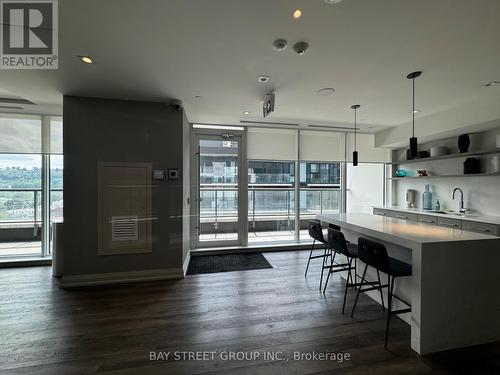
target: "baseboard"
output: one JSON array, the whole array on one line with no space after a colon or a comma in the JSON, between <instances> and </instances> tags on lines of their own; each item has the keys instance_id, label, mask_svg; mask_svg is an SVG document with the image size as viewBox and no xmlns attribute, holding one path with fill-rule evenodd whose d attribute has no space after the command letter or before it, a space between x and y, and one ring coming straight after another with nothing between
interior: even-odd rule
<instances>
[{"instance_id":1,"label":"baseboard","mask_svg":"<svg viewBox=\"0 0 500 375\"><path fill-rule=\"evenodd\" d=\"M139 282L172 279L178 279L183 278L184 274L182 269L174 268L169 269L159 269L123 272L116 272L96 274L72 275L62 276L59 285L60 288L71 288L89 286L94 286L110 284L122 283Z\"/></svg>"},{"instance_id":2,"label":"baseboard","mask_svg":"<svg viewBox=\"0 0 500 375\"><path fill-rule=\"evenodd\" d=\"M0 259L0 268L22 267L45 266L51 266L52 262L51 256L46 258L30 258Z\"/></svg>"},{"instance_id":3,"label":"baseboard","mask_svg":"<svg viewBox=\"0 0 500 375\"><path fill-rule=\"evenodd\" d=\"M183 266L183 276L186 276L188 269L191 256L191 252L189 250L188 253L184 261Z\"/></svg>"},{"instance_id":4,"label":"baseboard","mask_svg":"<svg viewBox=\"0 0 500 375\"><path fill-rule=\"evenodd\" d=\"M190 256L218 255L225 254L247 253L260 252L270 252L287 251L310 250L312 242L310 243L302 243L298 244L294 243L288 244L254 244L247 246L218 247L198 249L194 249L190 251Z\"/></svg>"}]
</instances>

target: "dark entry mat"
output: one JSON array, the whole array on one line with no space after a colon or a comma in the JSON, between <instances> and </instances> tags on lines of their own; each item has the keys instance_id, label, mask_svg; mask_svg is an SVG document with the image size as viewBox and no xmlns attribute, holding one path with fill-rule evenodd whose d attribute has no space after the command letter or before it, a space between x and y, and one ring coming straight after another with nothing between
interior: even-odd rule
<instances>
[{"instance_id":1,"label":"dark entry mat","mask_svg":"<svg viewBox=\"0 0 500 375\"><path fill-rule=\"evenodd\" d=\"M190 262L187 274L198 274L224 272L273 268L271 264L265 258L262 253L250 253L246 254L211 255L205 256L192 256Z\"/></svg>"}]
</instances>

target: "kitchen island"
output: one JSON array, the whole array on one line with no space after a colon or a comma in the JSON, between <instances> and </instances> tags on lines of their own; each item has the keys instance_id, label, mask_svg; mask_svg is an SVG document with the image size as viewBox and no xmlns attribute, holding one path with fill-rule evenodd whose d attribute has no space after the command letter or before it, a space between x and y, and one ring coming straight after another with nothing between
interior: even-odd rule
<instances>
[{"instance_id":1,"label":"kitchen island","mask_svg":"<svg viewBox=\"0 0 500 375\"><path fill-rule=\"evenodd\" d=\"M412 277L396 280L395 293L412 303L412 312L401 317L411 325L411 346L418 354L425 354L500 340L500 238L488 235L419 223L410 222L400 219L360 213L361 214L321 214L316 217L323 222L339 225L346 238L355 243L360 236L383 243L386 247L390 256L412 264ZM378 295L372 292L370 296L378 301ZM375 274L367 274L370 281Z\"/></svg>"}]
</instances>

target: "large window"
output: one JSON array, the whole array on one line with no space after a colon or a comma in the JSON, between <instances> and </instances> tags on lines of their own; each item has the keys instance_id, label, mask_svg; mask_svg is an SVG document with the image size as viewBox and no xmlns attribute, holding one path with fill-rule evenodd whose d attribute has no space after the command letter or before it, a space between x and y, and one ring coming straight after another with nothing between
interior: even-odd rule
<instances>
[{"instance_id":1,"label":"large window","mask_svg":"<svg viewBox=\"0 0 500 375\"><path fill-rule=\"evenodd\" d=\"M248 210L248 243L259 242L288 241L294 240L295 226L295 163L287 161L268 161L248 160L248 201L249 205Z\"/></svg>"},{"instance_id":2,"label":"large window","mask_svg":"<svg viewBox=\"0 0 500 375\"><path fill-rule=\"evenodd\" d=\"M281 129L251 127L237 136L243 141L246 135L246 144L240 143L240 159L236 160L231 140L223 142L225 130L221 130L212 150L208 144L201 145L200 152L196 159L199 163L200 223L200 233L210 239L227 238L238 240L244 245L249 244L306 241L311 241L308 232L308 222L319 214L337 214L343 212L371 212L373 205L384 204L384 163L388 161L388 150L374 148L374 136L369 134L358 134L358 148L361 158L359 167L352 167L349 158L352 153L353 139L349 134L321 131ZM239 185L236 179L239 162L242 169L246 167L247 174L239 176L245 184ZM242 203L239 207L237 191L242 193L239 197ZM231 245L239 244L235 240ZM368 185L370 192L365 191Z\"/></svg>"},{"instance_id":3,"label":"large window","mask_svg":"<svg viewBox=\"0 0 500 375\"><path fill-rule=\"evenodd\" d=\"M50 240L51 235L50 224L53 220L62 220L62 182L63 156L55 153L62 153L62 119L37 116L4 115L0 120L0 258L26 256L37 257L50 254L51 245ZM44 199L44 193L49 191L48 199ZM46 169L48 180L44 180L44 173ZM44 140L44 134L49 138ZM46 126L48 131L43 131Z\"/></svg>"},{"instance_id":4,"label":"large window","mask_svg":"<svg viewBox=\"0 0 500 375\"><path fill-rule=\"evenodd\" d=\"M300 166L300 219L301 239L308 239L309 237L307 229L309 220L313 219L315 215L323 213L327 214L332 213L339 213L341 209L341 163L337 162L332 162L328 163L322 162L302 162Z\"/></svg>"}]
</instances>

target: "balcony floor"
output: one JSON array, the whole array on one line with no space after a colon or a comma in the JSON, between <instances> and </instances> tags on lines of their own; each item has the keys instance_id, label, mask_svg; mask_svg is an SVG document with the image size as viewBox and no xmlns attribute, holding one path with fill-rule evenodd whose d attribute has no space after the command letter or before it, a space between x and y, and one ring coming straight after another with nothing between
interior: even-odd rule
<instances>
[{"instance_id":1,"label":"balcony floor","mask_svg":"<svg viewBox=\"0 0 500 375\"><path fill-rule=\"evenodd\" d=\"M280 242L287 242L294 241L295 236L293 231L263 231L259 232L248 232L248 240L249 244L265 243ZM218 241L237 240L237 234L233 233L216 233L214 234L202 234L200 237L200 242L209 241L220 240ZM300 230L300 239L309 239L308 230Z\"/></svg>"},{"instance_id":2,"label":"balcony floor","mask_svg":"<svg viewBox=\"0 0 500 375\"><path fill-rule=\"evenodd\" d=\"M9 257L7 258L16 257L23 257L25 256L36 257L41 255L41 241L24 241L22 242L0 242L0 257Z\"/></svg>"}]
</instances>

